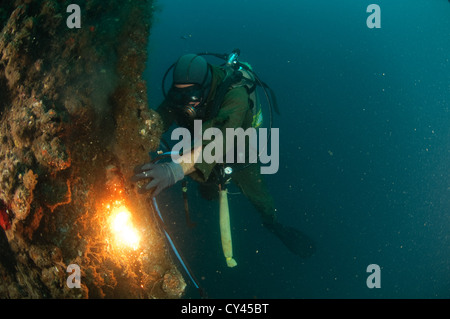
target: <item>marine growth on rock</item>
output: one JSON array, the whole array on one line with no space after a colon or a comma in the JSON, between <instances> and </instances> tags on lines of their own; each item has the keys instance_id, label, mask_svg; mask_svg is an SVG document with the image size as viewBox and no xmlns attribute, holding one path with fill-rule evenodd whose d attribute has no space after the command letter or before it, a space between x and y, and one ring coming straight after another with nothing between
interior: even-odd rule
<instances>
[{"instance_id":1,"label":"marine growth on rock","mask_svg":"<svg viewBox=\"0 0 450 319\"><path fill-rule=\"evenodd\" d=\"M129 180L134 166L148 159L148 152L158 147L161 130L159 117L147 106L146 83L141 77L147 55L146 50L152 15L151 1L106 1L90 0L82 1L83 28L67 29L66 22L68 1L44 0L2 1L0 19L0 192L0 298L178 298L182 296L186 285L180 273L168 256L162 235L152 218L152 203L139 195ZM113 211L111 207L118 201L126 207L140 240L138 246L117 248L108 221ZM67 283L69 265L77 265L80 272L79 288L72 288Z\"/></svg>"}]
</instances>

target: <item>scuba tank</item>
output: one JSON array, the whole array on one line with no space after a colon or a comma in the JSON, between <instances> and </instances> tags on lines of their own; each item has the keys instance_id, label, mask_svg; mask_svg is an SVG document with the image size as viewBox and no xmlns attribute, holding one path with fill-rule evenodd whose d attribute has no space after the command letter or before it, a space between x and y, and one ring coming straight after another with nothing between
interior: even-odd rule
<instances>
[{"instance_id":1,"label":"scuba tank","mask_svg":"<svg viewBox=\"0 0 450 319\"><path fill-rule=\"evenodd\" d=\"M238 72L239 75L234 74L236 80L231 86L231 88L235 88L245 86L249 95L250 109L252 110L253 116L252 127L257 128L263 124L262 107L259 101L258 95L256 89L257 83L255 77L256 76L250 64L246 62L239 62L238 60L240 53L240 49L235 49L228 57L226 64L227 69L227 76L230 76L230 68L232 73Z\"/></svg>"},{"instance_id":2,"label":"scuba tank","mask_svg":"<svg viewBox=\"0 0 450 319\"><path fill-rule=\"evenodd\" d=\"M247 67L246 68L238 67L240 68L236 71L242 73L242 80L237 83L232 85L232 89L233 88L244 86L246 87L249 94L250 108L252 111L253 116L252 127L256 128L260 127L263 123L262 105L259 100L259 96L256 90L256 82L252 67L247 62L240 62Z\"/></svg>"},{"instance_id":3,"label":"scuba tank","mask_svg":"<svg viewBox=\"0 0 450 319\"><path fill-rule=\"evenodd\" d=\"M280 114L274 92L267 84L261 81L249 63L239 61L240 51L239 49L235 49L228 55L224 55L212 53L200 53L197 55L211 55L225 60L226 62L221 65L225 70L227 74L221 86L226 86L228 90L229 88L246 87L249 97L249 102L253 115L252 127L256 128L260 127L263 123L262 105L261 105L257 91L257 86L261 87L267 100L269 111L269 127L272 128L272 124L273 110L279 115ZM213 112L213 117L217 114L224 97L219 95L216 98L218 106Z\"/></svg>"}]
</instances>

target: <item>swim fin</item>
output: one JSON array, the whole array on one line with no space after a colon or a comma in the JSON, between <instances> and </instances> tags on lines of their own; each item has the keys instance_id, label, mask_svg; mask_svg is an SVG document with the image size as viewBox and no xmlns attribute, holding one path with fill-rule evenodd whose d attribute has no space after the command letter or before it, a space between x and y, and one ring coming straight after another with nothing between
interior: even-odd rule
<instances>
[{"instance_id":1,"label":"swim fin","mask_svg":"<svg viewBox=\"0 0 450 319\"><path fill-rule=\"evenodd\" d=\"M309 237L293 227L285 226L277 222L272 223L274 224L264 224L265 227L281 240L286 247L293 253L303 258L308 258L312 256L316 250L314 241Z\"/></svg>"}]
</instances>

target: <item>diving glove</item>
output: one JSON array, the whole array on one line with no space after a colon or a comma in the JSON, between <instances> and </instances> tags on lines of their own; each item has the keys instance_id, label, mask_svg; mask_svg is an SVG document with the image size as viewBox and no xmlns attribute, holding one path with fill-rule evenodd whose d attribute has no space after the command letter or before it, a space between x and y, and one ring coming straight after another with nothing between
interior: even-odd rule
<instances>
[{"instance_id":1,"label":"diving glove","mask_svg":"<svg viewBox=\"0 0 450 319\"><path fill-rule=\"evenodd\" d=\"M180 164L173 162L169 162L167 163L149 163L136 167L134 171L135 175L131 179L132 182L136 182L147 179L151 178L151 181L143 187L139 189L139 193L144 193L153 189L154 189L151 195L152 197L156 197L161 191L173 185L184 178L184 173L182 168Z\"/></svg>"},{"instance_id":2,"label":"diving glove","mask_svg":"<svg viewBox=\"0 0 450 319\"><path fill-rule=\"evenodd\" d=\"M264 226L282 241L283 244L293 253L303 258L307 258L312 256L315 251L315 244L313 240L309 237L298 230L292 227L283 225L278 222L274 222L272 223L264 223Z\"/></svg>"}]
</instances>

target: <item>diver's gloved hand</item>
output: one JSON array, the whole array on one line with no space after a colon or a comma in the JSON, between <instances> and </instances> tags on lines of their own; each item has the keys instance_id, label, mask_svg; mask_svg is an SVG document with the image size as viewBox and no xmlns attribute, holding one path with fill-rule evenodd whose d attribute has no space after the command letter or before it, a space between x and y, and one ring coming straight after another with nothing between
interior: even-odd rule
<instances>
[{"instance_id":1,"label":"diver's gloved hand","mask_svg":"<svg viewBox=\"0 0 450 319\"><path fill-rule=\"evenodd\" d=\"M144 193L154 188L154 190L151 195L153 197L157 196L162 190L169 187L173 185L184 178L184 173L182 168L180 164L172 162L166 163L149 163L136 167L134 171L135 175L131 179L131 181L136 182L146 179L151 178L152 180L146 185L139 190L140 193Z\"/></svg>"},{"instance_id":2,"label":"diver's gloved hand","mask_svg":"<svg viewBox=\"0 0 450 319\"><path fill-rule=\"evenodd\" d=\"M298 230L294 228L289 226L285 226L276 221L272 223L264 223L264 226L282 241L285 246L293 253L303 258L307 258L312 256L315 251L315 244L313 240L309 237Z\"/></svg>"}]
</instances>

